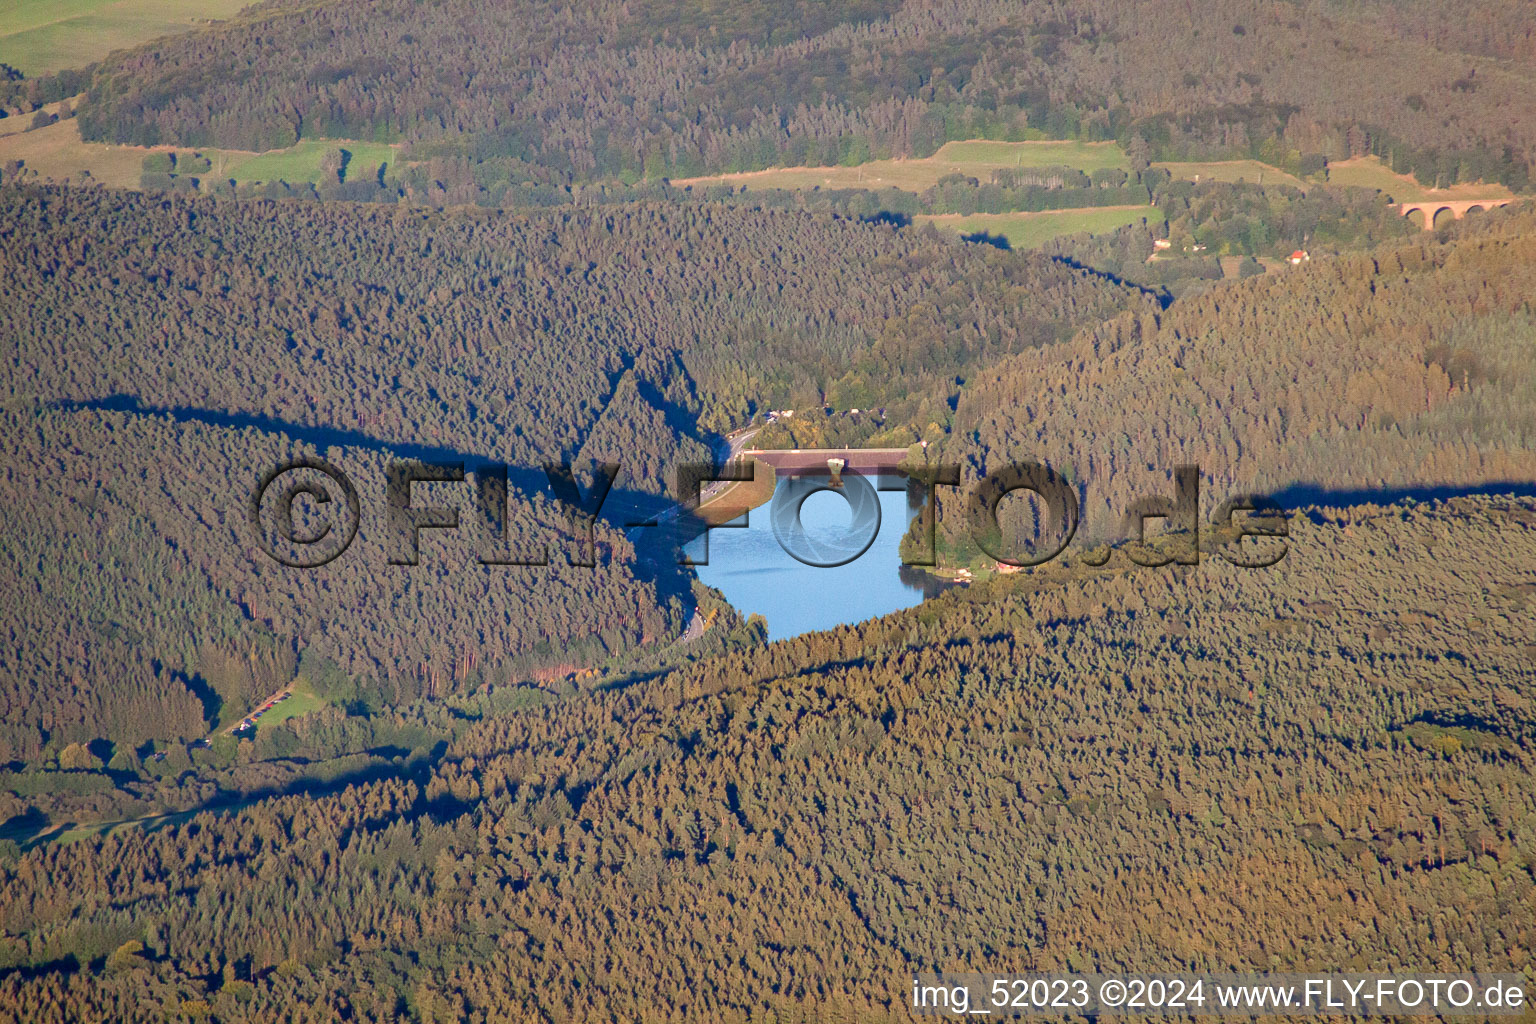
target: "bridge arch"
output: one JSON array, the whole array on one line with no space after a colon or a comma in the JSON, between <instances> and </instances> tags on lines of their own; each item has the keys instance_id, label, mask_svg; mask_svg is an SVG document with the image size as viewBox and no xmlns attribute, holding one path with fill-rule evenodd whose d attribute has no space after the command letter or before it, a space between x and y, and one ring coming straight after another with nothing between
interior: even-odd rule
<instances>
[{"instance_id":1,"label":"bridge arch","mask_svg":"<svg viewBox=\"0 0 1536 1024\"><path fill-rule=\"evenodd\" d=\"M1449 200L1406 202L1398 204L1399 213L1428 231L1448 223L1441 215L1449 212L1451 219L1462 219L1473 210L1484 212L1492 208L1504 206L1519 200L1512 198L1462 200Z\"/></svg>"}]
</instances>

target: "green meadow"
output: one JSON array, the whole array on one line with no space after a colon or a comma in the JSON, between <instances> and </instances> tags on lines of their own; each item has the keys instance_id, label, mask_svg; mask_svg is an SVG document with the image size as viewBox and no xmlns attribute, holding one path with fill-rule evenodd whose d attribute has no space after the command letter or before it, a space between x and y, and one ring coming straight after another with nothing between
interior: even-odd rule
<instances>
[{"instance_id":1,"label":"green meadow","mask_svg":"<svg viewBox=\"0 0 1536 1024\"><path fill-rule=\"evenodd\" d=\"M320 181L322 160L328 149L339 148L349 155L346 170L347 180L376 176L380 164L393 164L397 147L388 144L317 140L304 141L286 149L260 154L222 154L217 151L202 151L214 164L213 176L220 178L231 178L240 182L260 182L285 181L291 184Z\"/></svg>"},{"instance_id":2,"label":"green meadow","mask_svg":"<svg viewBox=\"0 0 1536 1024\"><path fill-rule=\"evenodd\" d=\"M1377 157L1369 156L1331 163L1328 169L1328 184L1336 186L1368 188L1382 191L1398 202L1500 198L1510 197L1513 193L1502 184L1462 183L1446 188L1432 188L1422 185L1410 176L1397 174Z\"/></svg>"},{"instance_id":3,"label":"green meadow","mask_svg":"<svg viewBox=\"0 0 1536 1024\"><path fill-rule=\"evenodd\" d=\"M231 17L249 4L250 0L7 0L0 4L0 63L6 63L35 78L69 68L84 67L117 49L134 46L165 35L182 32L200 24Z\"/></svg>"},{"instance_id":4,"label":"green meadow","mask_svg":"<svg viewBox=\"0 0 1536 1024\"><path fill-rule=\"evenodd\" d=\"M913 219L919 222L932 222L937 226L964 234L985 233L1007 239L1010 248L1018 250L1035 248L1056 237L1082 232L1103 233L1146 219L1160 224L1165 218L1161 210L1154 206L1087 208L1055 211L960 215L921 215Z\"/></svg>"},{"instance_id":5,"label":"green meadow","mask_svg":"<svg viewBox=\"0 0 1536 1024\"><path fill-rule=\"evenodd\" d=\"M947 175L959 173L987 182L996 169L1056 166L1071 166L1088 173L1101 168L1130 169L1127 155L1113 142L1046 141L1000 142L975 140L946 143L930 158L877 160L852 166L782 168L673 180L675 186L728 184L756 188L808 189L815 188L852 188L875 189L892 187L917 192L927 189Z\"/></svg>"},{"instance_id":6,"label":"green meadow","mask_svg":"<svg viewBox=\"0 0 1536 1024\"><path fill-rule=\"evenodd\" d=\"M1305 191L1308 185L1300 179L1276 167L1257 160L1245 159L1241 160L1194 162L1158 162L1153 166L1168 170L1173 179L1204 182L1209 181L1271 185L1285 185Z\"/></svg>"},{"instance_id":7,"label":"green meadow","mask_svg":"<svg viewBox=\"0 0 1536 1024\"><path fill-rule=\"evenodd\" d=\"M261 718L256 720L256 726L258 730L316 711L329 706L328 702L318 695L303 681L295 682L289 691L290 696L264 713Z\"/></svg>"}]
</instances>

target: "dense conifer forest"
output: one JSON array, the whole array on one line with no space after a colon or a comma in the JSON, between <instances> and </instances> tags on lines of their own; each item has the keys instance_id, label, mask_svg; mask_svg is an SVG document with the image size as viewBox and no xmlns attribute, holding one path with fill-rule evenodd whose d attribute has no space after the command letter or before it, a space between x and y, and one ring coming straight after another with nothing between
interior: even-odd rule
<instances>
[{"instance_id":1,"label":"dense conifer forest","mask_svg":"<svg viewBox=\"0 0 1536 1024\"><path fill-rule=\"evenodd\" d=\"M941 439L921 455L926 463L964 466L962 490L982 475L1027 457L1067 474L1082 506L1082 541L1118 539L1124 514L1143 496L1173 494L1173 467L1196 463L1212 509L1231 496L1256 493L1300 497L1327 491L1399 490L1531 480L1536 425L1536 332L1531 309L1536 221L1527 213L1459 226L1453 240L1420 237L1274 275L1233 282L1158 310L1124 313L1061 344L1007 357L967 381ZM772 425L763 444L801 445L858 443L874 429L857 419L802 417ZM963 564L982 555L965 541L966 519L942 514L950 562ZM1010 545L1052 530L1030 511L1012 519Z\"/></svg>"},{"instance_id":2,"label":"dense conifer forest","mask_svg":"<svg viewBox=\"0 0 1536 1024\"><path fill-rule=\"evenodd\" d=\"M622 1019L878 1019L902 1013L888 977L994 959L1043 968L1434 964L1443 954L1518 969L1528 965L1532 844L1529 772L1535 507L1514 483L1532 476L1531 214L1508 213L1284 275L1235 281L1170 305L1066 262L829 213L693 203L522 214L407 210L7 187L9 379L6 557L30 571L7 584L6 723L4 1011L16 1020L345 1019L592 1019L589 997ZM731 614L706 639L675 644L689 609L713 601L667 563L638 558L619 522L597 522L598 568L483 568L452 540L426 542L422 566L389 567L374 519L342 572L306 577L255 558L238 511L259 468L298 451L320 451L361 480L381 480L388 455L420 449L503 459L515 468L511 544L580 548L579 529L528 471L547 449L579 463L612 455L642 468L623 484L641 502L707 439L782 401L861 394L899 379L884 419L805 415L783 441L932 441L926 460L958 459L973 472L1021 452L1078 469L1088 536L1190 457L1214 487L1286 491L1302 506L1279 569L1090 567L1083 559L995 580L865 625L765 646L759 626ZM275 689L300 684L330 706L237 740L221 730ZM1494 493L1425 506L1411 500L1427 484ZM1200 907L1197 933L1132 908ZM63 838L68 822L133 822ZM1448 926L1442 908L1471 900L1478 912ZM941 530L947 560L976 556Z\"/></svg>"},{"instance_id":3,"label":"dense conifer forest","mask_svg":"<svg viewBox=\"0 0 1536 1024\"><path fill-rule=\"evenodd\" d=\"M1287 570L1267 575L1211 562L1194 569L1005 577L885 619L782 643L718 652L684 668L557 697L522 685L405 704L363 722L337 711L286 727L289 759L354 767L391 744L435 751L329 795L284 797L166 825L39 847L0 861L5 930L4 1020L507 1020L906 1020L904 979L914 971L1003 962L1018 970L1308 969L1321 962L1366 972L1451 962L1529 971L1533 936L1532 674L1536 672L1536 503L1477 497L1435 505L1317 509L1295 521Z\"/></svg>"},{"instance_id":4,"label":"dense conifer forest","mask_svg":"<svg viewBox=\"0 0 1536 1024\"><path fill-rule=\"evenodd\" d=\"M637 564L624 521L675 488L678 466L712 458L709 440L772 404L818 404L829 377L848 393L883 380L891 429L947 415L956 380L1003 356L1058 342L1122 309L1154 307L1143 294L1062 263L846 219L708 206L639 206L537 215L433 214L342 204L317 207L77 190L0 188L0 258L15 270L0 286L9 315L5 427L12 507L32 510L12 520L0 544L35 575L5 593L23 643L6 651L4 760L35 758L48 743L189 740L208 732L214 701L227 719L287 683L281 672L200 673L206 659L268 648L328 661L391 700L538 669L567 670L676 635L689 590L668 551ZM378 508L388 456L509 463L515 508L505 548L528 555L551 546L556 563L584 557L540 469L546 461L621 466L596 545L605 555L603 572L477 566L475 551L446 542L412 569L389 565L382 522L365 524L359 548L322 579L256 559L241 510L262 474L296 452L329 450Z\"/></svg>"},{"instance_id":5,"label":"dense conifer forest","mask_svg":"<svg viewBox=\"0 0 1536 1024\"><path fill-rule=\"evenodd\" d=\"M1182 0L971 0L708 5L619 2L568 4L289 3L272 0L227 25L112 57L91 74L79 121L86 139L266 150L311 137L409 142L417 155L440 157L444 184L464 186L489 179L555 181L693 174L779 165L855 163L873 156L924 156L949 139L1022 137L1028 127L1051 136L1133 139L1168 158L1290 150L1340 157L1375 152L1427 182L1498 180L1523 187L1536 157L1536 120L1505 113L1525 108L1536 77L1528 13L1518 0L1481 4L1475 16L1427 1L1317 4L1303 16L1292 4L1235 0L1203 5L1198 18Z\"/></svg>"}]
</instances>

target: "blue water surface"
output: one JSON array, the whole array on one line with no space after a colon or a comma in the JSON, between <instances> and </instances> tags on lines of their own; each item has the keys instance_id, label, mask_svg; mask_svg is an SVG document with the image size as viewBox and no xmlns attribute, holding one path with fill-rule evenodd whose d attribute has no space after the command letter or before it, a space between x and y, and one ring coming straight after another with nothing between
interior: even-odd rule
<instances>
[{"instance_id":1,"label":"blue water surface","mask_svg":"<svg viewBox=\"0 0 1536 1024\"><path fill-rule=\"evenodd\" d=\"M767 621L769 639L775 640L873 618L921 603L925 590L920 574L902 570L898 544L918 510L909 506L902 477L882 478L878 484L902 489L878 491L882 519L875 540L861 556L844 565L828 568L802 564L785 551L776 539L771 520L771 503L746 514L746 527L715 528L708 533L708 564L696 568L700 581L719 590L742 615L761 614ZM801 523L808 534L831 542L848 531L851 515L848 503L836 494L818 493L807 499L801 509ZM697 538L684 549L694 560L704 558L704 538Z\"/></svg>"}]
</instances>

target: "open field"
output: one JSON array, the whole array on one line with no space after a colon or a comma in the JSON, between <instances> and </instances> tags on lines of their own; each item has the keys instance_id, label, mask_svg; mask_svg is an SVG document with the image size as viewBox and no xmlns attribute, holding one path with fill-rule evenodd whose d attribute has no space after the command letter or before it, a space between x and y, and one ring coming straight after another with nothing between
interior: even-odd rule
<instances>
[{"instance_id":1,"label":"open field","mask_svg":"<svg viewBox=\"0 0 1536 1024\"><path fill-rule=\"evenodd\" d=\"M988 182L994 169L1064 165L1090 172L1102 168L1129 169L1129 160L1114 142L1090 143L1071 141L1001 142L977 140L947 143L929 158L879 160L849 167L797 167L672 180L674 186L726 184L756 188L805 189L818 188L899 188L915 192L927 189L947 174L962 173Z\"/></svg>"},{"instance_id":2,"label":"open field","mask_svg":"<svg viewBox=\"0 0 1536 1024\"><path fill-rule=\"evenodd\" d=\"M289 697L266 711L257 722L257 730L322 709L330 704L318 695L304 681L297 681L288 689ZM238 721L230 724L239 725Z\"/></svg>"},{"instance_id":3,"label":"open field","mask_svg":"<svg viewBox=\"0 0 1536 1024\"><path fill-rule=\"evenodd\" d=\"M77 121L69 118L44 128L0 136L0 164L21 159L25 168L40 177L72 181L81 170L89 171L95 182L118 187L138 187L143 159L152 149L81 141Z\"/></svg>"},{"instance_id":4,"label":"open field","mask_svg":"<svg viewBox=\"0 0 1536 1024\"><path fill-rule=\"evenodd\" d=\"M1012 249L1031 249L1059 236L1081 232L1102 233L1146 219L1161 223L1165 216L1157 207L1137 205L1036 212L960 215L921 215L913 219L919 222L931 222L941 227L969 234L982 232L1005 238Z\"/></svg>"},{"instance_id":5,"label":"open field","mask_svg":"<svg viewBox=\"0 0 1536 1024\"><path fill-rule=\"evenodd\" d=\"M47 830L30 838L30 842L49 841L65 844L89 838L106 837L136 828L152 831L156 829L184 823L196 815L200 811L190 810L134 819L78 824L67 824L59 828Z\"/></svg>"},{"instance_id":6,"label":"open field","mask_svg":"<svg viewBox=\"0 0 1536 1024\"><path fill-rule=\"evenodd\" d=\"M231 178L241 182L285 181L290 183L319 182L321 177L321 161L326 151L338 147L351 155L346 169L349 179L376 174L380 163L393 163L398 147L388 144L314 140L300 142L291 148L260 154L239 154L239 160L231 156L221 173L218 151L202 151L214 161L216 177Z\"/></svg>"},{"instance_id":7,"label":"open field","mask_svg":"<svg viewBox=\"0 0 1536 1024\"><path fill-rule=\"evenodd\" d=\"M29 130L36 113L35 111L29 113L0 118L0 137L15 134ZM79 103L83 96L77 95L67 99L45 104L41 108L44 112L57 115L61 112L62 107L67 103L73 106Z\"/></svg>"},{"instance_id":8,"label":"open field","mask_svg":"<svg viewBox=\"0 0 1536 1024\"><path fill-rule=\"evenodd\" d=\"M39 177L72 181L81 170L89 171L95 181L114 187L136 188L139 184L144 157L156 151L188 155L194 151L167 147L149 148L82 141L76 122L72 118L40 129L0 134L0 164L17 159ZM340 148L352 155L346 168L349 178L376 175L380 163L393 163L397 147L389 144L318 141L303 141L290 148L260 154L247 151L207 149L197 150L212 162L213 170L197 177L232 179L241 182L287 181L293 184L320 181L322 156L329 148ZM29 124L29 117L15 120Z\"/></svg>"},{"instance_id":9,"label":"open field","mask_svg":"<svg viewBox=\"0 0 1536 1024\"><path fill-rule=\"evenodd\" d=\"M1307 184L1300 179L1278 168L1256 160L1243 160L1199 162L1158 162L1152 166L1168 170L1175 180L1238 182L1253 184L1286 185L1306 191Z\"/></svg>"},{"instance_id":10,"label":"open field","mask_svg":"<svg viewBox=\"0 0 1536 1024\"><path fill-rule=\"evenodd\" d=\"M215 731L246 738L251 736L261 729L329 706L329 702L314 692L306 680L300 678L283 690L269 696L245 714L231 714L227 719L222 712ZM242 729L243 723L249 720L254 722L254 728ZM285 693L286 699L270 703ZM256 711L263 711L257 718Z\"/></svg>"},{"instance_id":11,"label":"open field","mask_svg":"<svg viewBox=\"0 0 1536 1024\"><path fill-rule=\"evenodd\" d=\"M83 67L105 56L113 50L133 46L166 35L181 32L203 23L232 16L246 6L251 0L9 0L0 6L0 59L33 78L68 68Z\"/></svg>"},{"instance_id":12,"label":"open field","mask_svg":"<svg viewBox=\"0 0 1536 1024\"><path fill-rule=\"evenodd\" d=\"M1501 184L1464 183L1446 188L1427 188L1409 176L1396 174L1378 158L1372 155L1329 164L1328 180L1330 185L1369 188L1386 192L1395 202L1413 202L1431 200L1455 200L1510 197L1513 193Z\"/></svg>"},{"instance_id":13,"label":"open field","mask_svg":"<svg viewBox=\"0 0 1536 1024\"><path fill-rule=\"evenodd\" d=\"M958 172L968 168L987 170L1009 167L1071 166L1087 172L1104 168L1130 169L1129 159L1114 142L1091 143L1069 140L1014 142L998 142L983 140L946 143L930 160L953 165Z\"/></svg>"}]
</instances>

